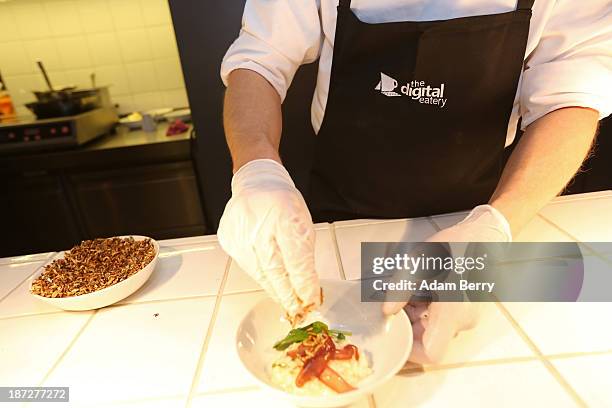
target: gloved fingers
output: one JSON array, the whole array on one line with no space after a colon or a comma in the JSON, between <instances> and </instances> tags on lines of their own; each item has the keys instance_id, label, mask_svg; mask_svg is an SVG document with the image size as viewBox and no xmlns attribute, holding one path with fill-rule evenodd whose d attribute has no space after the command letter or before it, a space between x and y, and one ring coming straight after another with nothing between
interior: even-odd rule
<instances>
[{"instance_id":1,"label":"gloved fingers","mask_svg":"<svg viewBox=\"0 0 612 408\"><path fill-rule=\"evenodd\" d=\"M426 364L430 362L425 352L423 345L423 334L425 329L421 320L418 320L412 323L413 339L413 343L410 356L408 360L411 362L421 364Z\"/></svg>"},{"instance_id":2,"label":"gloved fingers","mask_svg":"<svg viewBox=\"0 0 612 408\"><path fill-rule=\"evenodd\" d=\"M301 304L293 289L288 275L283 262L279 247L274 239L270 238L264 242L260 242L253 248L257 261L258 268L263 277L270 289L275 295L278 301L289 316L292 317L298 315L302 310Z\"/></svg>"},{"instance_id":3,"label":"gloved fingers","mask_svg":"<svg viewBox=\"0 0 612 408\"><path fill-rule=\"evenodd\" d=\"M404 308L407 313L409 318L412 323L419 321L421 319L427 319L429 313L428 309L430 302L414 301L411 300Z\"/></svg>"},{"instance_id":4,"label":"gloved fingers","mask_svg":"<svg viewBox=\"0 0 612 408\"><path fill-rule=\"evenodd\" d=\"M408 292L404 293L398 294L391 292L386 292L385 295L385 300L383 303L382 308L383 314L388 315L396 314L398 312L407 305L409 300L411 296ZM405 277L405 273L396 271L389 279L389 283L398 283Z\"/></svg>"},{"instance_id":5,"label":"gloved fingers","mask_svg":"<svg viewBox=\"0 0 612 408\"><path fill-rule=\"evenodd\" d=\"M277 303L280 303L275 291L259 266L258 260L253 249L254 248L242 248L239 250L234 252L234 254L229 254L232 258L232 262L234 262L248 275L255 280L258 285L269 295L271 299Z\"/></svg>"},{"instance_id":6,"label":"gloved fingers","mask_svg":"<svg viewBox=\"0 0 612 408\"><path fill-rule=\"evenodd\" d=\"M421 340L417 341L413 341L413 345L408 361L422 365L426 364L430 364L434 363L428 356L424 348L423 344Z\"/></svg>"},{"instance_id":7,"label":"gloved fingers","mask_svg":"<svg viewBox=\"0 0 612 408\"><path fill-rule=\"evenodd\" d=\"M423 333L424 335L425 328L423 324L424 320L420 319L418 319L413 322L412 323L413 339L419 342L422 346Z\"/></svg>"},{"instance_id":8,"label":"gloved fingers","mask_svg":"<svg viewBox=\"0 0 612 408\"><path fill-rule=\"evenodd\" d=\"M277 234L277 238L284 265L288 274L290 283L294 291L300 300L303 308L307 309L311 307L319 306L321 301L320 296L320 288L318 276L315 269L314 254L315 233L311 222L304 223L297 220L287 225L283 225L283 234Z\"/></svg>"},{"instance_id":9,"label":"gloved fingers","mask_svg":"<svg viewBox=\"0 0 612 408\"><path fill-rule=\"evenodd\" d=\"M398 312L403 308L406 312L411 322L417 321L417 320L422 318L426 318L428 314L428 309L430 302L418 300L414 300L412 297L409 302L396 302L388 301L383 303L383 313L386 315L394 314Z\"/></svg>"},{"instance_id":10,"label":"gloved fingers","mask_svg":"<svg viewBox=\"0 0 612 408\"><path fill-rule=\"evenodd\" d=\"M448 326L441 326L434 330L425 330L423 334L423 352L427 360L431 363L439 363L445 354L452 340L457 333Z\"/></svg>"},{"instance_id":11,"label":"gloved fingers","mask_svg":"<svg viewBox=\"0 0 612 408\"><path fill-rule=\"evenodd\" d=\"M388 283L396 286L403 281L411 281L415 286L411 289L405 289L401 291L395 291L391 290L385 293L385 301L383 304L383 314L388 315L397 313L409 303L412 308L415 304L425 302L424 298L428 295L419 289L421 280L434 278L439 271L430 271L422 267L414 270L402 269L401 268L390 270L391 275L386 275ZM386 254L387 258L403 253L411 257L417 257L426 255L443 257L448 254L447 248L442 245L427 243L398 243L389 245ZM411 308L406 309L410 318Z\"/></svg>"},{"instance_id":12,"label":"gloved fingers","mask_svg":"<svg viewBox=\"0 0 612 408\"><path fill-rule=\"evenodd\" d=\"M414 292L404 291L400 293L387 292L385 295L385 300L382 306L383 314L388 315L395 314L404 308L410 317L411 309L407 305L411 305L412 308L415 302L413 299ZM406 272L396 273L389 279L389 283L398 283L405 278Z\"/></svg>"},{"instance_id":13,"label":"gloved fingers","mask_svg":"<svg viewBox=\"0 0 612 408\"><path fill-rule=\"evenodd\" d=\"M390 315L394 314L398 312L404 308L404 307L408 302L386 301L385 301L382 308L385 315Z\"/></svg>"},{"instance_id":14,"label":"gloved fingers","mask_svg":"<svg viewBox=\"0 0 612 408\"><path fill-rule=\"evenodd\" d=\"M424 354L429 361L435 363L441 361L449 345L452 340L462 328L466 319L471 319L471 317L466 315L464 305L460 303L434 302L429 305L427 319L421 319L424 329L422 340L423 350Z\"/></svg>"},{"instance_id":15,"label":"gloved fingers","mask_svg":"<svg viewBox=\"0 0 612 408\"><path fill-rule=\"evenodd\" d=\"M228 202L225 208L223 216L221 218L217 234L218 240L220 245L224 250L240 268L255 280L268 294L275 302L279 302L276 294L265 278L258 264L257 258L253 249L250 245L246 244L248 240L241 236L242 232L238 229L238 225L235 221L236 201L233 197Z\"/></svg>"},{"instance_id":16,"label":"gloved fingers","mask_svg":"<svg viewBox=\"0 0 612 408\"><path fill-rule=\"evenodd\" d=\"M269 296L275 303L280 303L280 300L277 295L274 288L269 281L258 264L257 258L254 254L254 262L251 264L255 266L254 270L249 273L249 274L260 286Z\"/></svg>"}]
</instances>

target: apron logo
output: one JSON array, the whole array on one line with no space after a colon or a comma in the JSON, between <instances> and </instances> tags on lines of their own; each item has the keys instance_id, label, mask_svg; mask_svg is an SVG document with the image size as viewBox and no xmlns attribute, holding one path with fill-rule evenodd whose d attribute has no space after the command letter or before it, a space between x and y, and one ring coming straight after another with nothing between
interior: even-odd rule
<instances>
[{"instance_id":1,"label":"apron logo","mask_svg":"<svg viewBox=\"0 0 612 408\"><path fill-rule=\"evenodd\" d=\"M379 91L384 95L389 97L394 96L402 96L402 94L422 104L427 104L436 105L441 108L445 107L447 100L444 96L445 86L444 82L438 86L440 87L433 87L430 85L426 85L425 81L412 80L405 85L401 86L400 90L401 94L394 91L398 86L398 81L391 77L381 72L380 74L381 78L378 84L376 85L375 90Z\"/></svg>"},{"instance_id":2,"label":"apron logo","mask_svg":"<svg viewBox=\"0 0 612 408\"><path fill-rule=\"evenodd\" d=\"M379 90L383 94L390 97L393 96L401 96L400 94L393 91L397 88L398 84L397 80L394 79L381 72L381 78L379 84L375 88L375 90Z\"/></svg>"}]
</instances>

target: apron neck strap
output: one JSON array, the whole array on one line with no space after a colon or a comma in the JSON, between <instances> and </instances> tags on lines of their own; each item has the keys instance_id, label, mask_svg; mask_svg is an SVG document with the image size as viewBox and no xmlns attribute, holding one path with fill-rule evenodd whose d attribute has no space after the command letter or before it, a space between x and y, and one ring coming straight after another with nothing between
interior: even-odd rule
<instances>
[{"instance_id":1,"label":"apron neck strap","mask_svg":"<svg viewBox=\"0 0 612 408\"><path fill-rule=\"evenodd\" d=\"M338 6L339 8L350 9L351 4L351 0L339 0L339 4Z\"/></svg>"}]
</instances>

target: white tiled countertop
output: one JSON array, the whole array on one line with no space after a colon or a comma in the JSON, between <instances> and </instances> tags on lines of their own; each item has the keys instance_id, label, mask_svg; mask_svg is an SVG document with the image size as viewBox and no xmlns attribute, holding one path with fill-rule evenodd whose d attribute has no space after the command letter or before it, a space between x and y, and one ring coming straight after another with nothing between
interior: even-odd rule
<instances>
[{"instance_id":1,"label":"white tiled countertop","mask_svg":"<svg viewBox=\"0 0 612 408\"><path fill-rule=\"evenodd\" d=\"M41 303L28 294L26 281L53 253L0 259L0 386L70 386L71 406L180 407L286 407L284 402L272 399L257 386L240 364L234 350L234 338L238 323L247 310L265 295L258 286L239 269L220 248L214 236L161 241L160 261L151 279L136 293L118 304L92 312L64 312ZM443 362L436 366L416 367L409 366L372 396L355 405L359 407L392 407L503 406L612 407L612 303L488 303L478 327L457 336ZM386 221L359 220L317 225L316 268L324 278L354 279L359 277L360 242L366 241L424 240L435 231L457 222L463 213L417 219ZM544 208L516 241L612 241L612 190L590 194L561 197ZM597 253L597 248L591 248L592 261L608 263L612 271L612 254Z\"/></svg>"}]
</instances>

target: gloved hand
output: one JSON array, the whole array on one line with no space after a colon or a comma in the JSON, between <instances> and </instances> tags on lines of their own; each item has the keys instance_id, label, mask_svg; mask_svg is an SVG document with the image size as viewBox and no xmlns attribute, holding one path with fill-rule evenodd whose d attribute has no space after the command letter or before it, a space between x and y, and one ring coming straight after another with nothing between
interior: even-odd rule
<instances>
[{"instance_id":1,"label":"gloved hand","mask_svg":"<svg viewBox=\"0 0 612 408\"><path fill-rule=\"evenodd\" d=\"M311 309L320 304L320 287L314 265L314 251L315 235L311 217L303 197L295 186L287 170L278 162L267 159L249 161L234 174L232 181L232 197L225 208L218 231L218 238L221 246L267 293L285 309L290 320L299 320Z\"/></svg>"},{"instance_id":2,"label":"gloved hand","mask_svg":"<svg viewBox=\"0 0 612 408\"><path fill-rule=\"evenodd\" d=\"M425 303L412 300L408 302L384 302L383 307L384 314L394 314L404 308L408 315L412 324L414 341L410 361L422 364L439 362L445 354L451 340L461 331L469 329L476 325L479 317L479 304L467 301L461 302L439 302ZM512 237L509 223L501 213L490 205L480 205L473 209L464 220L455 225L440 231L430 237L427 242L512 242Z\"/></svg>"},{"instance_id":3,"label":"gloved hand","mask_svg":"<svg viewBox=\"0 0 612 408\"><path fill-rule=\"evenodd\" d=\"M509 223L501 212L489 205L479 205L473 209L465 219L455 225L440 231L429 238L428 241L433 242L512 242L512 235Z\"/></svg>"}]
</instances>

